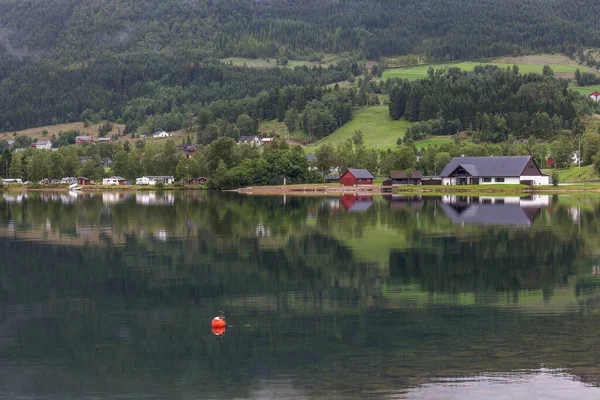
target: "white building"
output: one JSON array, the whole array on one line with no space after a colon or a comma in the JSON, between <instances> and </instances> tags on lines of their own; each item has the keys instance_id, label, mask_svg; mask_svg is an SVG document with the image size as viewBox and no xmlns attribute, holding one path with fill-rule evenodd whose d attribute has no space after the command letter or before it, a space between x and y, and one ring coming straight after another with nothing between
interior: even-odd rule
<instances>
[{"instance_id":1,"label":"white building","mask_svg":"<svg viewBox=\"0 0 600 400\"><path fill-rule=\"evenodd\" d=\"M161 182L166 185L174 184L175 180L173 176L144 176L136 179L136 185L155 185L160 182Z\"/></svg>"},{"instance_id":2,"label":"white building","mask_svg":"<svg viewBox=\"0 0 600 400\"><path fill-rule=\"evenodd\" d=\"M168 137L172 136L168 133L162 130L160 131L154 132L152 136L155 138L160 138Z\"/></svg>"},{"instance_id":3,"label":"white building","mask_svg":"<svg viewBox=\"0 0 600 400\"><path fill-rule=\"evenodd\" d=\"M114 176L107 178L103 178L102 183L104 185L124 185L128 182L127 181L126 179L119 176Z\"/></svg>"},{"instance_id":4,"label":"white building","mask_svg":"<svg viewBox=\"0 0 600 400\"><path fill-rule=\"evenodd\" d=\"M257 147L261 145L261 140L257 137L259 136L241 136L239 140L238 139L238 144L246 143L253 147Z\"/></svg>"},{"instance_id":5,"label":"white building","mask_svg":"<svg viewBox=\"0 0 600 400\"><path fill-rule=\"evenodd\" d=\"M597 102L600 101L600 92L596 91L594 91L588 95L589 98Z\"/></svg>"},{"instance_id":6,"label":"white building","mask_svg":"<svg viewBox=\"0 0 600 400\"><path fill-rule=\"evenodd\" d=\"M52 148L52 144L50 141L43 140L35 142L31 146L34 147L37 149L44 149L49 150Z\"/></svg>"},{"instance_id":7,"label":"white building","mask_svg":"<svg viewBox=\"0 0 600 400\"><path fill-rule=\"evenodd\" d=\"M495 157L455 157L445 167L440 175L443 185L465 185L488 184L525 184L534 186L541 185L549 185L549 176L542 173L535 161L531 156L501 156Z\"/></svg>"}]
</instances>

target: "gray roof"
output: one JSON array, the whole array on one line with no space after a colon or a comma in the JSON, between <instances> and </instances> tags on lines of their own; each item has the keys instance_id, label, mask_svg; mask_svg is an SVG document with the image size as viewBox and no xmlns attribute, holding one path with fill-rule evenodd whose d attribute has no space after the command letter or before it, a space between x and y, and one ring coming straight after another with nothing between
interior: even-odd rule
<instances>
[{"instance_id":1,"label":"gray roof","mask_svg":"<svg viewBox=\"0 0 600 400\"><path fill-rule=\"evenodd\" d=\"M310 162L316 162L317 160L317 159L316 155L312 154L306 154L307 161Z\"/></svg>"},{"instance_id":2,"label":"gray roof","mask_svg":"<svg viewBox=\"0 0 600 400\"><path fill-rule=\"evenodd\" d=\"M349 171L358 179L372 179L374 178L368 170L364 169L359 169L349 168L348 171Z\"/></svg>"},{"instance_id":3,"label":"gray roof","mask_svg":"<svg viewBox=\"0 0 600 400\"><path fill-rule=\"evenodd\" d=\"M533 219L537 213L529 213L517 204L470 204L464 209L460 210L449 204L441 203L440 205L444 213L451 219L453 223L460 224L499 225L524 226L530 226Z\"/></svg>"},{"instance_id":4,"label":"gray roof","mask_svg":"<svg viewBox=\"0 0 600 400\"><path fill-rule=\"evenodd\" d=\"M492 157L455 157L446 165L440 175L442 177L448 177L457 167L461 166L471 175L477 177L516 177L520 176L532 156L494 156Z\"/></svg>"},{"instance_id":5,"label":"gray roof","mask_svg":"<svg viewBox=\"0 0 600 400\"><path fill-rule=\"evenodd\" d=\"M255 135L251 135L249 136L240 136L239 141L240 142L246 142L254 140L255 138L259 138Z\"/></svg>"}]
</instances>

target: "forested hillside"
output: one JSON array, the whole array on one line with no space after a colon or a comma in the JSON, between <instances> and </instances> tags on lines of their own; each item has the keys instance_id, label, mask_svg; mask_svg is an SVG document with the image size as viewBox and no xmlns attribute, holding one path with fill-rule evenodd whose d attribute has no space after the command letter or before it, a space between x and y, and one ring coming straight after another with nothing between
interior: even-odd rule
<instances>
[{"instance_id":1,"label":"forested hillside","mask_svg":"<svg viewBox=\"0 0 600 400\"><path fill-rule=\"evenodd\" d=\"M600 47L600 28L596 19L600 12L600 3L592 0L483 0L475 2L466 0L143 0L0 0L0 130L10 130L78 119L86 108L121 120L133 129L143 123L148 115L177 113L177 126L184 127L186 115L194 114L193 105L220 99L239 99L283 86L311 83L318 85L344 80L359 73L354 61L406 54L420 54L431 61L480 58L534 51L555 51L573 55L590 46ZM342 65L333 69L294 69L273 68L261 72L219 64L217 59L230 56L320 60L325 54L344 54Z\"/></svg>"}]
</instances>

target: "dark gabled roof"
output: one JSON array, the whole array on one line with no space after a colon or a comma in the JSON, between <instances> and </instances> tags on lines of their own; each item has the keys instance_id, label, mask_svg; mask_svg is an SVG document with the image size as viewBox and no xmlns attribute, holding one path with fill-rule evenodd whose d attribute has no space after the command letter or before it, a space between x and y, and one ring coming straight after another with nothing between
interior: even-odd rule
<instances>
[{"instance_id":1,"label":"dark gabled roof","mask_svg":"<svg viewBox=\"0 0 600 400\"><path fill-rule=\"evenodd\" d=\"M443 211L451 220L454 224L497 225L530 226L536 213L526 212L519 204L471 204L464 209L458 210L449 204L441 203L440 205Z\"/></svg>"},{"instance_id":2,"label":"dark gabled roof","mask_svg":"<svg viewBox=\"0 0 600 400\"><path fill-rule=\"evenodd\" d=\"M239 138L239 142L244 142L251 141L257 137L256 135L253 135L249 136L242 136Z\"/></svg>"},{"instance_id":3,"label":"dark gabled roof","mask_svg":"<svg viewBox=\"0 0 600 400\"><path fill-rule=\"evenodd\" d=\"M448 177L457 168L461 166L471 175L477 177L516 177L521 176L521 174L531 159L531 156L494 156L492 157L455 157L449 162L440 174L441 177Z\"/></svg>"},{"instance_id":4,"label":"dark gabled roof","mask_svg":"<svg viewBox=\"0 0 600 400\"><path fill-rule=\"evenodd\" d=\"M390 171L390 178L393 179L421 179L423 176L422 171L417 170L409 171L403 171L393 170L395 171Z\"/></svg>"},{"instance_id":5,"label":"dark gabled roof","mask_svg":"<svg viewBox=\"0 0 600 400\"><path fill-rule=\"evenodd\" d=\"M372 179L374 178L368 170L364 169L358 169L350 168L346 171L348 172L349 171L355 178L360 179Z\"/></svg>"}]
</instances>

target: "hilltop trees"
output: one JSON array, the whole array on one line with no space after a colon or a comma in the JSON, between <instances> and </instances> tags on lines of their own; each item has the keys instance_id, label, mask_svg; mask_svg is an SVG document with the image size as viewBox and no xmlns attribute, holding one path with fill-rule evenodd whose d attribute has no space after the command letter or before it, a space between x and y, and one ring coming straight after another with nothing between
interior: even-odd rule
<instances>
[{"instance_id":1,"label":"hilltop trees","mask_svg":"<svg viewBox=\"0 0 600 400\"><path fill-rule=\"evenodd\" d=\"M520 75L513 69L502 69L492 66L478 66L472 71L462 71L457 68L441 69L429 74L427 78L411 82L394 79L386 81L386 87L390 94L389 114L394 120L403 117L416 123L407 129L406 138L419 139L428 134L441 135L453 134L467 127L473 127L475 141L500 142L505 141L509 132L522 139L533 135L539 138L549 139L565 131L580 132L582 128L578 116L578 110L583 113L593 109L598 110L598 105L592 104L584 97L567 90L567 82L556 78L547 69L545 75L532 74Z\"/></svg>"}]
</instances>

